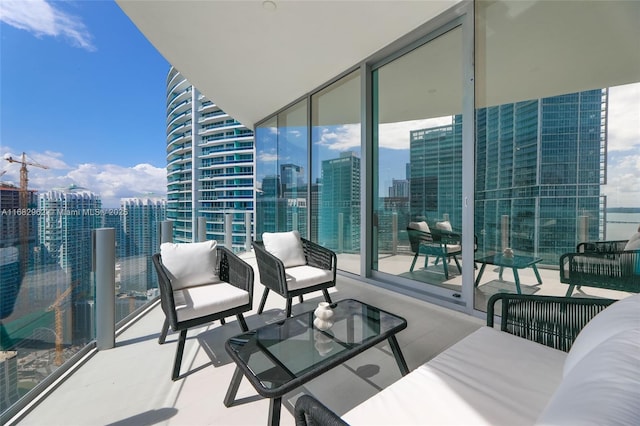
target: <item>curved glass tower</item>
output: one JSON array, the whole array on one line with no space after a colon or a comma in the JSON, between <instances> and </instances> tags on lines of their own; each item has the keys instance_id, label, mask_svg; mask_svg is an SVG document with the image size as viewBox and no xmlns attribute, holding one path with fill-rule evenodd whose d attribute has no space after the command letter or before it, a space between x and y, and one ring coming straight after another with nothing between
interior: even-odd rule
<instances>
[{"instance_id":1,"label":"curved glass tower","mask_svg":"<svg viewBox=\"0 0 640 426\"><path fill-rule=\"evenodd\" d=\"M182 76L173 66L167 77L167 219L174 221L174 242L193 242L203 238L216 240L229 246L226 238L231 235L233 251L246 250L247 233L252 233L253 191L253 132L231 117L205 97ZM202 226L206 224L206 229L197 229Z\"/></svg>"}]
</instances>

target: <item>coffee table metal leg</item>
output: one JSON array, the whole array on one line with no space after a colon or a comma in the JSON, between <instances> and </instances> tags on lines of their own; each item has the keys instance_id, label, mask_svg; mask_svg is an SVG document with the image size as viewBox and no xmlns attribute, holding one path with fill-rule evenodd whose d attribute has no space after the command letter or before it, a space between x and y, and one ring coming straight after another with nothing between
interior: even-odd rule
<instances>
[{"instance_id":1,"label":"coffee table metal leg","mask_svg":"<svg viewBox=\"0 0 640 426\"><path fill-rule=\"evenodd\" d=\"M517 268L512 268L515 281L516 288L517 290L517 294L521 294L521 289L520 284L519 275L517 271Z\"/></svg>"},{"instance_id":2,"label":"coffee table metal leg","mask_svg":"<svg viewBox=\"0 0 640 426\"><path fill-rule=\"evenodd\" d=\"M539 272L535 264L533 264L532 267L533 269L538 282L538 284L542 284L542 280L540 276Z\"/></svg>"},{"instance_id":3,"label":"coffee table metal leg","mask_svg":"<svg viewBox=\"0 0 640 426\"><path fill-rule=\"evenodd\" d=\"M224 402L225 406L228 407L232 406L236 396L243 375L240 369L236 367L231 381L225 397Z\"/></svg>"},{"instance_id":4,"label":"coffee table metal leg","mask_svg":"<svg viewBox=\"0 0 640 426\"><path fill-rule=\"evenodd\" d=\"M281 396L276 398L271 398L270 400L269 417L268 422L268 426L277 426L280 424L281 404Z\"/></svg>"},{"instance_id":5,"label":"coffee table metal leg","mask_svg":"<svg viewBox=\"0 0 640 426\"><path fill-rule=\"evenodd\" d=\"M406 364L406 362L397 341L395 335L388 338L388 340L390 345L396 361L403 376L409 373L409 370Z\"/></svg>"},{"instance_id":6,"label":"coffee table metal leg","mask_svg":"<svg viewBox=\"0 0 640 426\"><path fill-rule=\"evenodd\" d=\"M477 275L475 283L475 287L477 287L483 274L484 270L486 266L486 263L482 263L482 265Z\"/></svg>"}]
</instances>

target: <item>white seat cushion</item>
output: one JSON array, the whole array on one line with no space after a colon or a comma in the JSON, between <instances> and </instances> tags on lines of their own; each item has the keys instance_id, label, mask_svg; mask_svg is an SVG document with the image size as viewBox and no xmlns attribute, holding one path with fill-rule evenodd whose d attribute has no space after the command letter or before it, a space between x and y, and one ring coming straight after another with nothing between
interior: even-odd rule
<instances>
[{"instance_id":1,"label":"white seat cushion","mask_svg":"<svg viewBox=\"0 0 640 426\"><path fill-rule=\"evenodd\" d=\"M173 291L178 290L183 288L211 283L220 282L216 273L216 247L217 243L214 239L209 241L194 243L165 243L161 244L160 251L162 262L168 273Z\"/></svg>"},{"instance_id":2,"label":"white seat cushion","mask_svg":"<svg viewBox=\"0 0 640 426\"><path fill-rule=\"evenodd\" d=\"M562 366L567 353L487 327L482 327L430 361L362 403L344 415L343 419L353 426L362 425L503 425L507 426L533 424L560 383Z\"/></svg>"},{"instance_id":3,"label":"white seat cushion","mask_svg":"<svg viewBox=\"0 0 640 426\"><path fill-rule=\"evenodd\" d=\"M306 265L289 268L286 268L285 272L287 281L287 286L289 290L293 290L310 287L315 285L324 283L333 280L333 272L331 271Z\"/></svg>"},{"instance_id":4,"label":"white seat cushion","mask_svg":"<svg viewBox=\"0 0 640 426\"><path fill-rule=\"evenodd\" d=\"M183 290L173 291L178 321L182 322L191 319L200 317L238 307L249 303L249 293L236 287L224 282L219 282L216 284L212 284L182 289Z\"/></svg>"},{"instance_id":5,"label":"white seat cushion","mask_svg":"<svg viewBox=\"0 0 640 426\"><path fill-rule=\"evenodd\" d=\"M262 236L265 249L270 253L282 261L285 268L298 266L306 264L306 259L304 253L301 239L298 230L287 232L281 232L273 233L265 232Z\"/></svg>"},{"instance_id":6,"label":"white seat cushion","mask_svg":"<svg viewBox=\"0 0 640 426\"><path fill-rule=\"evenodd\" d=\"M450 254L457 253L461 252L461 245L453 244L446 244L447 253Z\"/></svg>"}]
</instances>

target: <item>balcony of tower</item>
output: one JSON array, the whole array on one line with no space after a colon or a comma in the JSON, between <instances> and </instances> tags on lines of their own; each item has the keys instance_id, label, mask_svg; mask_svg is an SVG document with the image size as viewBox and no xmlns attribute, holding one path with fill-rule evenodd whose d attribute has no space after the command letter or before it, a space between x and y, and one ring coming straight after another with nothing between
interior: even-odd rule
<instances>
[{"instance_id":1,"label":"balcony of tower","mask_svg":"<svg viewBox=\"0 0 640 426\"><path fill-rule=\"evenodd\" d=\"M173 127L174 126L180 124L187 121L191 121L191 110L189 109L185 111L184 111L179 114L173 115L169 115L167 118L167 134Z\"/></svg>"},{"instance_id":2,"label":"balcony of tower","mask_svg":"<svg viewBox=\"0 0 640 426\"><path fill-rule=\"evenodd\" d=\"M188 158L177 156L174 160L171 156L167 156L168 163L167 164L167 172L170 173L191 170L192 166L184 166L192 160L189 156Z\"/></svg>"},{"instance_id":3,"label":"balcony of tower","mask_svg":"<svg viewBox=\"0 0 640 426\"><path fill-rule=\"evenodd\" d=\"M175 135L168 143L167 150L174 150L173 145L177 145L179 148L188 146L189 147L184 149L191 149L192 143L191 145L192 132L188 131L180 134Z\"/></svg>"},{"instance_id":4,"label":"balcony of tower","mask_svg":"<svg viewBox=\"0 0 640 426\"><path fill-rule=\"evenodd\" d=\"M177 103L173 103L167 106L166 115L168 117L174 117L178 116L186 111L190 113L192 104L191 98L189 98Z\"/></svg>"},{"instance_id":5,"label":"balcony of tower","mask_svg":"<svg viewBox=\"0 0 640 426\"><path fill-rule=\"evenodd\" d=\"M167 95L180 86L190 86L189 82L176 70L173 67L168 74L167 79L166 85L167 89ZM181 79L177 82L174 82L178 79Z\"/></svg>"},{"instance_id":6,"label":"balcony of tower","mask_svg":"<svg viewBox=\"0 0 640 426\"><path fill-rule=\"evenodd\" d=\"M193 87L189 86L183 89L181 87L180 90L173 90L169 95L167 101L167 108L169 108L172 104L176 104L188 99L191 100L192 88Z\"/></svg>"}]
</instances>

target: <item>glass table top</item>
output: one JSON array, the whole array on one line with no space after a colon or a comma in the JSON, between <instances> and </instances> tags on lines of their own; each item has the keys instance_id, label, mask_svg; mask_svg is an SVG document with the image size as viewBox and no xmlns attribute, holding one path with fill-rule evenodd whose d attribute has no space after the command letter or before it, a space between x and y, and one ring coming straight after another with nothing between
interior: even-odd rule
<instances>
[{"instance_id":1,"label":"glass table top","mask_svg":"<svg viewBox=\"0 0 640 426\"><path fill-rule=\"evenodd\" d=\"M405 319L353 299L347 299L330 305L333 311L332 326L324 331L314 326L315 312L311 311L235 336L227 341L226 349L239 366L253 377L247 376L258 390L275 391L293 382L300 382L306 376L310 379L372 346L394 335L407 326Z\"/></svg>"},{"instance_id":2,"label":"glass table top","mask_svg":"<svg viewBox=\"0 0 640 426\"><path fill-rule=\"evenodd\" d=\"M541 258L537 258L529 256L515 255L511 257L507 257L500 253L490 255L488 256L475 258L475 261L480 263L493 265L507 267L522 269L530 266L542 260Z\"/></svg>"}]
</instances>

